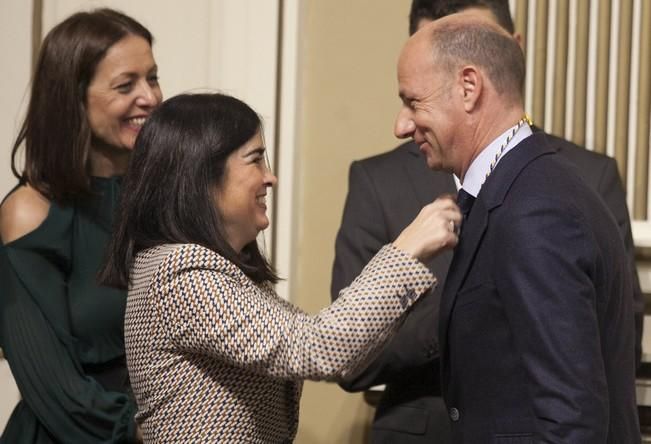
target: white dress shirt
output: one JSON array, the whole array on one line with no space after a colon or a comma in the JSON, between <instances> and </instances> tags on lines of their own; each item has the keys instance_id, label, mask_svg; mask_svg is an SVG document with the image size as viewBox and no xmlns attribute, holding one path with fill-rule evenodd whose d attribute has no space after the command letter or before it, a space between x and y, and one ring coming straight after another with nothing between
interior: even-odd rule
<instances>
[{"instance_id":1,"label":"white dress shirt","mask_svg":"<svg viewBox=\"0 0 651 444\"><path fill-rule=\"evenodd\" d=\"M518 125L514 125L495 139L484 149L479 154L472 162L469 167L462 183L454 174L454 179L458 189L461 187L473 197L477 197L490 169L490 165L509 135ZM508 152L514 148L523 140L532 135L532 130L528 124L524 123L516 132L514 136L510 141L499 158L494 168L496 168L500 160L506 156Z\"/></svg>"}]
</instances>

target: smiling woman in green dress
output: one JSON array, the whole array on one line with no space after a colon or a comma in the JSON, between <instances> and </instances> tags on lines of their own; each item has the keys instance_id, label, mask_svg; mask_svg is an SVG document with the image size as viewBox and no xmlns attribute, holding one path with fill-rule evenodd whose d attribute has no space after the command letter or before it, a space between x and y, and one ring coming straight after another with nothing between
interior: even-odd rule
<instances>
[{"instance_id":1,"label":"smiling woman in green dress","mask_svg":"<svg viewBox=\"0 0 651 444\"><path fill-rule=\"evenodd\" d=\"M120 176L124 173L137 135L145 120L162 99L151 47L152 37L149 31L130 17L109 9L73 14L53 29L44 40L34 75L28 111L12 151L12 169L20 181L0 205L0 287L0 343L22 396L0 439L4 443L97 443L137 442L139 433L133 420L135 405L131 397L124 358L123 321L126 293L97 285L96 277L110 233L113 210L120 187ZM17 167L17 152L25 144L24 168Z\"/></svg>"}]
</instances>

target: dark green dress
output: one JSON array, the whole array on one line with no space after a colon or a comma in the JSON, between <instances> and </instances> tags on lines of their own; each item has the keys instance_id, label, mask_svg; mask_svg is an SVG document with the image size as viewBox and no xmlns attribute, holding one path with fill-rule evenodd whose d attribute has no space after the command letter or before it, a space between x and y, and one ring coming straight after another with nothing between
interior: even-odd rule
<instances>
[{"instance_id":1,"label":"dark green dress","mask_svg":"<svg viewBox=\"0 0 651 444\"><path fill-rule=\"evenodd\" d=\"M0 343L22 396L0 439L0 443L114 443L134 441L135 433L134 414L136 405L129 394L129 385L124 356L123 322L126 296L124 292L96 285L96 277L109 237L112 216L119 190L119 178L93 178L93 189L97 197L66 207L51 203L47 218L37 229L20 238L0 247Z\"/></svg>"}]
</instances>

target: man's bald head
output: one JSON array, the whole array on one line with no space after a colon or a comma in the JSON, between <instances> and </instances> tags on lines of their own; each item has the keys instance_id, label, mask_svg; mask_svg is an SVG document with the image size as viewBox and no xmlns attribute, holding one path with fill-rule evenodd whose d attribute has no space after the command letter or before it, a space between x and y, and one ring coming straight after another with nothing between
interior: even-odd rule
<instances>
[{"instance_id":1,"label":"man's bald head","mask_svg":"<svg viewBox=\"0 0 651 444\"><path fill-rule=\"evenodd\" d=\"M425 26L412 37L412 39L426 39L430 42L435 65L438 70L448 73L458 72L464 65L474 65L480 68L486 75L494 87L497 93L518 103L522 103L522 91L525 75L525 61L520 47L510 34L496 24L488 20L484 17L469 10L464 12L450 15L435 21Z\"/></svg>"}]
</instances>

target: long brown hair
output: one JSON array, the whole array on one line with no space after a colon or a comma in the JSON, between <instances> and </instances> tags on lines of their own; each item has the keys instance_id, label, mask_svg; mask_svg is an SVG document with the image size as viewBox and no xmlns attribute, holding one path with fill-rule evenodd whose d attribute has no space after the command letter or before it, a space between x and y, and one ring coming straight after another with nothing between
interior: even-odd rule
<instances>
[{"instance_id":1,"label":"long brown hair","mask_svg":"<svg viewBox=\"0 0 651 444\"><path fill-rule=\"evenodd\" d=\"M51 30L44 40L39 54L32 81L31 94L26 115L12 149L12 172L22 182L28 182L45 196L59 203L90 195L90 177L88 167L88 159L92 134L86 114L86 93L97 66L111 46L130 34L142 37L151 45L153 40L151 33L137 21L115 10L105 8L87 12L79 12L69 17ZM25 163L22 172L17 165L17 154L24 141L25 148Z\"/></svg>"}]
</instances>

